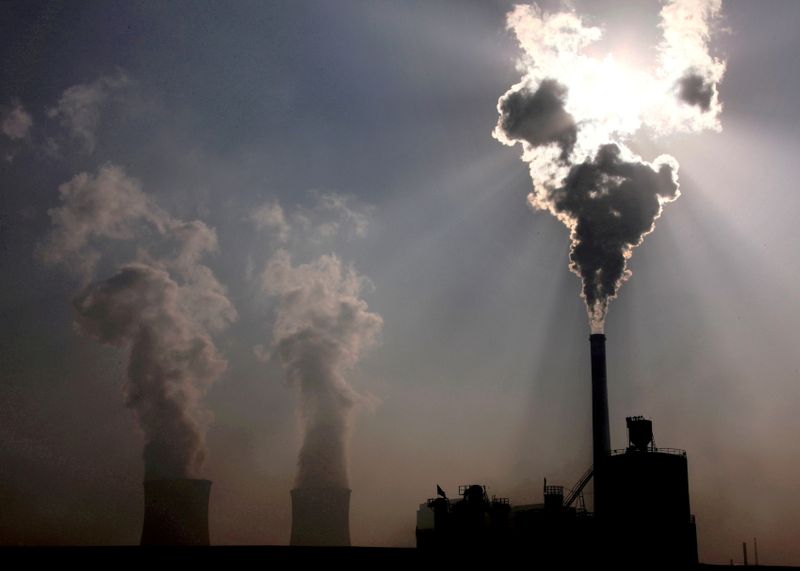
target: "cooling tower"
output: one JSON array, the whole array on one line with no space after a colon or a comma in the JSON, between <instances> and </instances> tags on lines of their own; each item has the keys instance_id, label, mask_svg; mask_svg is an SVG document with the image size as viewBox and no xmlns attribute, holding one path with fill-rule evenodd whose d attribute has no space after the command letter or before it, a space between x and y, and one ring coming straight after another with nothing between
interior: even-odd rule
<instances>
[{"instance_id":1,"label":"cooling tower","mask_svg":"<svg viewBox=\"0 0 800 571\"><path fill-rule=\"evenodd\" d=\"M294 546L350 546L349 517L349 505L351 489L331 487L329 488L309 488L295 489L291 491L292 505L292 524L290 544Z\"/></svg>"},{"instance_id":2,"label":"cooling tower","mask_svg":"<svg viewBox=\"0 0 800 571\"><path fill-rule=\"evenodd\" d=\"M198 479L161 479L144 481L145 499L145 513L141 541L142 545L208 546L209 542L208 510L211 481Z\"/></svg>"},{"instance_id":3,"label":"cooling tower","mask_svg":"<svg viewBox=\"0 0 800 571\"><path fill-rule=\"evenodd\" d=\"M591 334L590 339L591 362L592 410L592 418L594 482L594 507L596 515L602 516L605 509L604 500L604 474L603 465L610 452L610 435L607 387L605 342L606 338L604 334Z\"/></svg>"}]
</instances>

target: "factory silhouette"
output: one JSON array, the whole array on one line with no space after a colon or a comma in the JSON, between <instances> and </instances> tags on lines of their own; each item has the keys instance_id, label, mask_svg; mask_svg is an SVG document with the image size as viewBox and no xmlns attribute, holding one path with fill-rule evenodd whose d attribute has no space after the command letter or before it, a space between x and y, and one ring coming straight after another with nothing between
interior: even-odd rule
<instances>
[{"instance_id":1,"label":"factory silhouette","mask_svg":"<svg viewBox=\"0 0 800 571\"><path fill-rule=\"evenodd\" d=\"M513 506L507 498L489 497L481 484L461 485L457 499L449 499L443 489L437 487L439 497L430 499L418 508L416 534L418 548L427 551L494 549L531 551L536 554L538 560L554 563L588 564L601 562L646 565L692 565L698 562L696 527L690 508L687 455L682 449L656 448L651 421L639 416L627 418L628 444L625 449L611 450L608 409L605 345L605 334L590 335L591 365L593 463L566 494L563 486L544 483L542 504ZM584 487L591 481L594 487L594 511L587 511L583 496Z\"/></svg>"},{"instance_id":2,"label":"factory silhouette","mask_svg":"<svg viewBox=\"0 0 800 571\"><path fill-rule=\"evenodd\" d=\"M564 564L614 563L653 566L690 566L698 563L696 526L690 507L687 455L683 450L656 447L652 421L639 416L627 417L628 442L625 448L612 450L609 426L605 346L605 334L590 335L593 462L571 488L544 483L541 504L513 505L508 498L489 497L483 484L460 485L457 497L451 498L437 485L438 496L422 503L417 511L417 550L371 549L369 558L375 558L379 552L393 557L402 551L420 558L498 557L524 553L535 554L537 561ZM172 479L145 481L145 513L141 541L142 546L209 546L208 510L211 482L197 479ZM363 548L350 548L349 513L350 489L329 487L291 489L292 508L291 547L263 549L282 549L280 557L327 553L331 547L358 559L364 555ZM588 510L582 493L591 481L594 492L593 510Z\"/></svg>"}]
</instances>

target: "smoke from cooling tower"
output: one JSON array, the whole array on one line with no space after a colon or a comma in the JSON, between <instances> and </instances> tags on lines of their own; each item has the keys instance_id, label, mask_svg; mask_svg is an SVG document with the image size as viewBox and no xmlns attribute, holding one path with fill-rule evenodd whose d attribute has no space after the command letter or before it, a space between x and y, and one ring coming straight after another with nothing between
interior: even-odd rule
<instances>
[{"instance_id":1,"label":"smoke from cooling tower","mask_svg":"<svg viewBox=\"0 0 800 571\"><path fill-rule=\"evenodd\" d=\"M73 301L78 331L102 344L128 351L127 382L124 388L126 405L134 411L144 435L145 478L187 478L197 474L205 456L205 434L211 417L201 404L204 394L226 369L227 363L214 344L211 334L227 327L236 317L236 311L210 269L199 261L217 248L216 232L200 221L183 222L164 213L119 166L104 165L95 176L83 172L59 188L62 206L49 211L54 229L38 251L44 262L65 264L81 274L88 283ZM107 279L91 281L105 250L117 241L135 244L134 260L122 265Z\"/></svg>"},{"instance_id":2,"label":"smoke from cooling tower","mask_svg":"<svg viewBox=\"0 0 800 571\"><path fill-rule=\"evenodd\" d=\"M680 131L720 130L721 105L718 90L726 65L708 52L711 24L720 13L721 0L669 0L660 12L661 43L657 47L657 61L652 70L633 70L610 55L603 58L587 55L586 48L601 38L601 29L586 25L575 12L545 13L537 6L515 6L506 19L524 53L519 63L524 77L498 100L499 119L493 136L505 145L521 144L523 161L528 162L533 188L527 199L532 208L549 211L568 227L571 241L570 269L582 279L582 291L593 332L602 332L609 301L615 298L622 283L631 276L626 264L633 251L653 229L665 205L679 197L678 162L666 154L647 162L626 146L626 140L643 127L657 135Z\"/></svg>"},{"instance_id":3,"label":"smoke from cooling tower","mask_svg":"<svg viewBox=\"0 0 800 571\"><path fill-rule=\"evenodd\" d=\"M282 249L273 254L262 275L264 292L277 300L272 350L280 362L290 383L299 389L302 403L301 410L304 431L303 442L298 461L296 488L348 488L347 448L354 407L365 399L348 382L347 376L366 351L375 344L383 323L380 316L370 311L361 294L367 281L350 266L345 266L336 255L323 255L309 263L293 265L289 252Z\"/></svg>"}]
</instances>

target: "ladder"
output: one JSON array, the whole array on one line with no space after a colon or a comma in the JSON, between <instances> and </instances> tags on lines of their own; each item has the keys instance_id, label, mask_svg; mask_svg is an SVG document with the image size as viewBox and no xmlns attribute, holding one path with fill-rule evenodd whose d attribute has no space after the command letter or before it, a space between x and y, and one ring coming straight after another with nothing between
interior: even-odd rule
<instances>
[{"instance_id":1,"label":"ladder","mask_svg":"<svg viewBox=\"0 0 800 571\"><path fill-rule=\"evenodd\" d=\"M571 506L577 498L578 496L582 494L582 490L592 477L593 475L593 466L590 466L565 498L563 504L566 509Z\"/></svg>"}]
</instances>

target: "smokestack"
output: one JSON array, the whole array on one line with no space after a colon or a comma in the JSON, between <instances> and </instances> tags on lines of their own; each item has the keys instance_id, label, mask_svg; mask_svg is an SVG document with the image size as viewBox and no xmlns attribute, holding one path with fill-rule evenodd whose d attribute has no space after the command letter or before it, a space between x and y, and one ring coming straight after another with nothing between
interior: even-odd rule
<instances>
[{"instance_id":1,"label":"smokestack","mask_svg":"<svg viewBox=\"0 0 800 571\"><path fill-rule=\"evenodd\" d=\"M603 503L602 465L604 460L610 453L610 437L607 386L606 369L605 334L590 334L591 362L593 450L594 482L594 490L595 494L594 505L596 514L601 514L604 508Z\"/></svg>"},{"instance_id":2,"label":"smokestack","mask_svg":"<svg viewBox=\"0 0 800 571\"><path fill-rule=\"evenodd\" d=\"M145 499L145 513L141 541L141 545L209 546L209 534L208 510L211 481L199 479L160 479L144 481Z\"/></svg>"},{"instance_id":3,"label":"smokestack","mask_svg":"<svg viewBox=\"0 0 800 571\"><path fill-rule=\"evenodd\" d=\"M291 491L292 505L292 524L290 544L294 546L350 546L349 513L349 506L351 490L343 487L297 488Z\"/></svg>"},{"instance_id":4,"label":"smokestack","mask_svg":"<svg viewBox=\"0 0 800 571\"><path fill-rule=\"evenodd\" d=\"M606 363L605 342L606 338L604 334L590 334L591 360L592 388L592 416L593 438L593 460L596 468L602 459L610 453L610 436L607 389Z\"/></svg>"}]
</instances>

